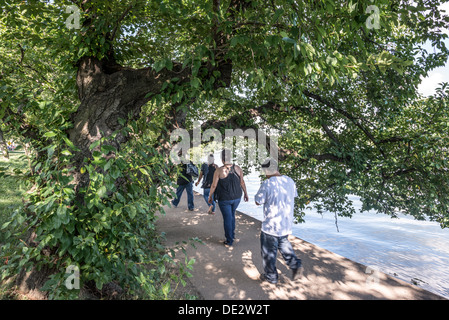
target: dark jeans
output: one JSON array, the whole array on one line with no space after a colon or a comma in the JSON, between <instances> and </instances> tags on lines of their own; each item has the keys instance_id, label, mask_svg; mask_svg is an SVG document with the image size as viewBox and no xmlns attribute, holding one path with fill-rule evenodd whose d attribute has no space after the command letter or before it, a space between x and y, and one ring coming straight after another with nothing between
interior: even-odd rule
<instances>
[{"instance_id":1,"label":"dark jeans","mask_svg":"<svg viewBox=\"0 0 449 320\"><path fill-rule=\"evenodd\" d=\"M191 183L180 185L179 185L176 191L176 197L172 202L173 205L176 206L178 205L184 189L186 189L187 194L188 206L189 209L192 210L194 209L194 205L193 186L193 182L189 182Z\"/></svg>"},{"instance_id":2,"label":"dark jeans","mask_svg":"<svg viewBox=\"0 0 449 320\"><path fill-rule=\"evenodd\" d=\"M278 273L276 268L276 264L277 252L279 250L290 269L298 269L301 265L301 261L295 254L287 235L286 236L278 237L274 236L261 232L260 240L261 242L261 252L263 260L263 265L266 279L272 283L276 283L278 280Z\"/></svg>"},{"instance_id":3,"label":"dark jeans","mask_svg":"<svg viewBox=\"0 0 449 320\"><path fill-rule=\"evenodd\" d=\"M235 212L239 204L241 199L228 200L224 200L218 201L218 205L222 214L223 218L226 241L228 245L232 245L235 237Z\"/></svg>"}]
</instances>

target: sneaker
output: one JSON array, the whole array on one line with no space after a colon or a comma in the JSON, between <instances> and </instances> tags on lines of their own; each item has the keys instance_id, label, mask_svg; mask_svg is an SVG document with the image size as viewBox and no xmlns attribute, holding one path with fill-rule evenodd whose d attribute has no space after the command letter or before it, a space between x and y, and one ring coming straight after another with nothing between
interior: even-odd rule
<instances>
[{"instance_id":1,"label":"sneaker","mask_svg":"<svg viewBox=\"0 0 449 320\"><path fill-rule=\"evenodd\" d=\"M187 209L190 211L196 211L194 212L199 211L199 209L191 208Z\"/></svg>"},{"instance_id":2,"label":"sneaker","mask_svg":"<svg viewBox=\"0 0 449 320\"><path fill-rule=\"evenodd\" d=\"M302 278L303 273L303 269L304 269L301 265L300 267L296 269L292 269L292 274L291 279L292 281Z\"/></svg>"},{"instance_id":3,"label":"sneaker","mask_svg":"<svg viewBox=\"0 0 449 320\"><path fill-rule=\"evenodd\" d=\"M229 247L227 248L232 247L232 243L228 242L229 241L225 241L222 243L226 246L224 247Z\"/></svg>"},{"instance_id":4,"label":"sneaker","mask_svg":"<svg viewBox=\"0 0 449 320\"><path fill-rule=\"evenodd\" d=\"M271 280L267 278L266 274L260 274L259 279L261 281L266 281L272 284L277 284L278 281L277 280L275 281Z\"/></svg>"}]
</instances>

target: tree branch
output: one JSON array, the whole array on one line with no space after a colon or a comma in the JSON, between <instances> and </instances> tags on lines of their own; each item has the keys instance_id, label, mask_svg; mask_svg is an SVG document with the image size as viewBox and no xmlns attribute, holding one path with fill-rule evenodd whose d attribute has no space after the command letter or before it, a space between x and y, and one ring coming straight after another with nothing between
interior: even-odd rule
<instances>
[{"instance_id":1,"label":"tree branch","mask_svg":"<svg viewBox=\"0 0 449 320\"><path fill-rule=\"evenodd\" d=\"M356 125L379 149L379 150L384 157L386 156L385 155L382 149L378 146L378 142L374 136L369 131L369 130L359 123L355 117L345 110L342 109L338 107L334 104L323 98L319 95L312 93L308 90L304 90L303 92L306 96L315 100L321 103L335 111L339 113Z\"/></svg>"},{"instance_id":2,"label":"tree branch","mask_svg":"<svg viewBox=\"0 0 449 320\"><path fill-rule=\"evenodd\" d=\"M130 11L134 6L135 5L134 2L129 6L128 6L124 12L122 14L117 21L117 22L109 38L110 41L112 41L115 39L116 33L119 27L122 20L127 16Z\"/></svg>"},{"instance_id":3,"label":"tree branch","mask_svg":"<svg viewBox=\"0 0 449 320\"><path fill-rule=\"evenodd\" d=\"M212 120L204 122L201 127L202 130L205 130L209 128L214 128L219 130L225 128L236 128L244 130L250 129L254 129L256 134L257 139L259 134L258 129L259 129L257 125L247 125L242 126L239 120L245 118L249 119L253 119L258 116L260 116L261 111L270 108L276 109L280 107L277 103L269 102L265 104L258 107L252 108L246 111L232 117L226 120ZM279 161L285 160L288 156L293 156L304 161L308 161L308 159L315 159L319 161L332 161L342 163L346 163L350 160L349 158L345 159L346 158L339 157L330 153L316 154L312 155L307 159L302 157L294 150L279 148ZM267 140L267 145L265 146L268 151L272 148L270 136Z\"/></svg>"}]
</instances>

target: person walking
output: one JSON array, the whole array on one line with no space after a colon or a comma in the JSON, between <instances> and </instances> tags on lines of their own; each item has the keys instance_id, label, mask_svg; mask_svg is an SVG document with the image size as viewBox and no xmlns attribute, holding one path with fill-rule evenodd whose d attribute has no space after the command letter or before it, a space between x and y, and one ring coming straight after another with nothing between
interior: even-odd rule
<instances>
[{"instance_id":1,"label":"person walking","mask_svg":"<svg viewBox=\"0 0 449 320\"><path fill-rule=\"evenodd\" d=\"M263 182L255 196L256 205L263 205L263 218L260 239L263 262L264 273L261 280L266 280L271 283L276 284L278 280L278 273L276 267L276 263L277 251L279 250L288 266L292 271L292 281L300 276L302 271L302 262L296 255L287 236L292 233L293 214L294 206L294 198L298 196L295 183L291 178L285 175L281 175L278 170L278 164L272 157L262 165L262 171L266 176L267 179Z\"/></svg>"},{"instance_id":2,"label":"person walking","mask_svg":"<svg viewBox=\"0 0 449 320\"><path fill-rule=\"evenodd\" d=\"M208 201L210 190L212 184L215 171L218 167L214 162L214 155L210 154L208 157L208 164L204 163L201 168L201 172L195 184L197 187L203 177L203 182L201 188L203 188L203 196L206 202L209 207L208 214L215 214L215 201L213 200L211 205Z\"/></svg>"},{"instance_id":3,"label":"person walking","mask_svg":"<svg viewBox=\"0 0 449 320\"><path fill-rule=\"evenodd\" d=\"M178 176L177 181L178 186L176 191L176 195L175 199L171 202L174 207L177 207L181 198L183 192L185 189L187 193L188 207L188 211L194 211L194 207L193 184L193 180L192 175L188 172L187 167L188 165L184 163L181 168L181 172ZM194 163L190 162L191 166Z\"/></svg>"},{"instance_id":4,"label":"person walking","mask_svg":"<svg viewBox=\"0 0 449 320\"><path fill-rule=\"evenodd\" d=\"M225 246L232 246L235 238L235 212L241 200L243 190L244 195L244 201L248 202L248 196L245 183L243 177L243 172L241 168L231 162L231 154L230 150L224 149L222 152L222 158L223 166L215 170L208 200L211 205L215 195L218 201L218 205L222 214L223 218L225 236L226 240L224 242Z\"/></svg>"}]
</instances>

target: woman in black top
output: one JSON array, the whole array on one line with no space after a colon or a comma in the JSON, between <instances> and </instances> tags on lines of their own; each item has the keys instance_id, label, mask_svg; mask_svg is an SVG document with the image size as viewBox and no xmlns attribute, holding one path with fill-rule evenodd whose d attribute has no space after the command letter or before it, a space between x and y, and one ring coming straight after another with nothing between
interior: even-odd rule
<instances>
[{"instance_id":1,"label":"woman in black top","mask_svg":"<svg viewBox=\"0 0 449 320\"><path fill-rule=\"evenodd\" d=\"M235 212L240 202L243 190L244 196L244 201L248 202L248 196L243 178L243 172L241 168L230 161L231 158L229 150L223 150L222 155L223 166L219 168L215 171L210 191L208 202L212 203L215 194L221 211L223 216L224 228L226 240L224 243L227 246L232 246L235 236Z\"/></svg>"}]
</instances>

